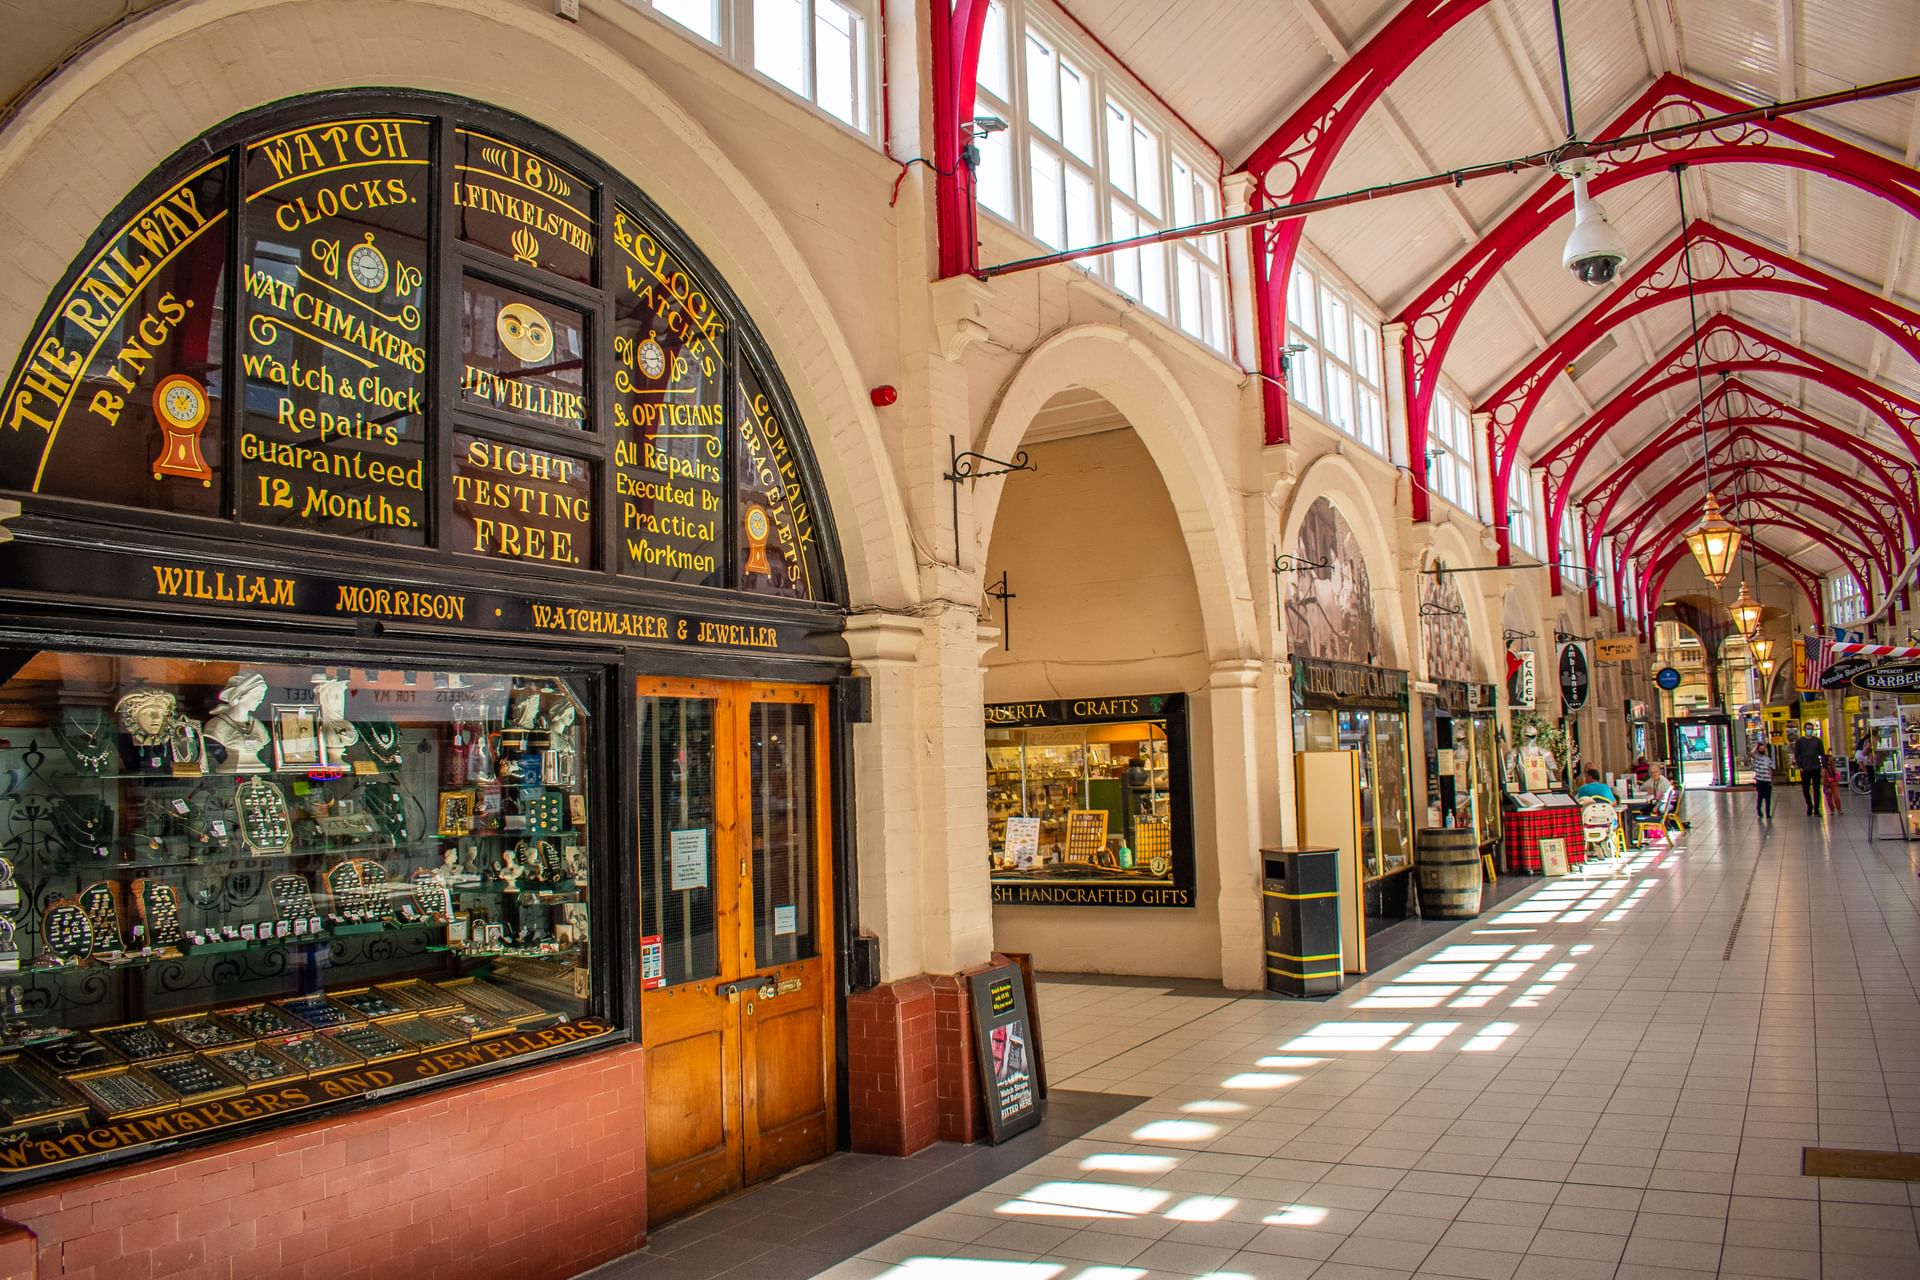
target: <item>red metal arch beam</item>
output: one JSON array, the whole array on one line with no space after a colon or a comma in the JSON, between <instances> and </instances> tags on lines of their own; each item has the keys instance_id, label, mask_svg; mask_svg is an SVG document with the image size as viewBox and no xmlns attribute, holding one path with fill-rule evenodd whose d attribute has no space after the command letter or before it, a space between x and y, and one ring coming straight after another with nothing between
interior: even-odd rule
<instances>
[{"instance_id":1,"label":"red metal arch beam","mask_svg":"<svg viewBox=\"0 0 1920 1280\"><path fill-rule=\"evenodd\" d=\"M1408 326L1404 360L1408 402L1409 462L1414 474L1413 518L1425 519L1424 469L1427 422L1445 356L1469 309L1506 263L1572 209L1569 184L1549 177L1400 311L1396 319ZM1643 177L1660 174L1678 160L1693 164L1762 163L1802 169L1834 178L1893 203L1920 219L1920 172L1788 119L1747 124L1603 158L1589 185L1596 195ZM1600 132L1602 136L1648 127L1660 113L1678 110L1699 118L1742 109L1752 105L1671 74L1660 78Z\"/></svg>"},{"instance_id":2,"label":"red metal arch beam","mask_svg":"<svg viewBox=\"0 0 1920 1280\"><path fill-rule=\"evenodd\" d=\"M1920 464L1920 405L1870 383L1865 377L1730 315L1716 314L1700 326L1701 346L1707 356L1706 375L1761 371L1818 382L1863 405L1881 419L1915 462ZM1558 481L1577 473L1601 437L1639 405L1667 391L1695 384L1693 338L1684 334L1643 372L1540 454L1535 464Z\"/></svg>"},{"instance_id":3,"label":"red metal arch beam","mask_svg":"<svg viewBox=\"0 0 1920 1280\"><path fill-rule=\"evenodd\" d=\"M1879 569L1881 585L1890 584L1895 570L1884 542L1879 552L1837 530L1810 523L1803 514L1772 494L1740 493L1729 484L1721 487L1728 500L1722 506L1737 523L1742 523L1733 513L1746 507L1831 548L1850 568L1870 595L1876 589L1871 570ZM1678 477L1657 496L1616 527L1616 541L1637 548L1645 541L1650 545L1664 545L1670 535L1683 532L1699 518L1690 503L1673 513L1659 535L1647 540L1647 530L1672 507L1675 500L1689 492L1688 477ZM1823 514L1831 514L1832 503L1807 489L1783 472L1761 463L1753 468L1764 473L1792 502L1807 504Z\"/></svg>"},{"instance_id":4,"label":"red metal arch beam","mask_svg":"<svg viewBox=\"0 0 1920 1280\"><path fill-rule=\"evenodd\" d=\"M1920 544L1920 505L1913 496L1920 492L1920 472L1911 463L1872 444L1847 431L1786 404L1737 378L1723 378L1707 398L1708 424L1733 422L1761 427L1770 431L1804 434L1850 456L1879 475L1889 492L1895 495L1914 522L1915 541ZM1599 504L1605 509L1640 472L1642 455L1649 461L1700 434L1698 406L1652 437L1575 499L1573 492L1579 468L1591 443L1571 466L1542 467L1550 517L1556 521L1570 499L1589 511ZM1738 410L1733 407L1734 396L1740 397Z\"/></svg>"},{"instance_id":5,"label":"red metal arch beam","mask_svg":"<svg viewBox=\"0 0 1920 1280\"><path fill-rule=\"evenodd\" d=\"M973 169L961 160L967 141L965 130L974 115L978 65L989 0L930 0L927 11L930 29L932 102L938 274L941 279L971 273L978 265L977 220Z\"/></svg>"},{"instance_id":6,"label":"red metal arch beam","mask_svg":"<svg viewBox=\"0 0 1920 1280\"><path fill-rule=\"evenodd\" d=\"M1456 24L1485 5L1488 0L1411 0L1344 62L1252 152L1240 169L1256 178L1252 200L1255 209L1315 198L1340 151L1367 112L1392 83ZM1281 359L1285 330L1286 287L1304 229L1304 221L1286 221L1257 232L1254 238L1253 284L1258 370L1265 376L1261 381L1266 444L1282 443L1289 438L1284 365ZM1424 488L1414 490L1424 506Z\"/></svg>"},{"instance_id":7,"label":"red metal arch beam","mask_svg":"<svg viewBox=\"0 0 1920 1280\"><path fill-rule=\"evenodd\" d=\"M1637 576L1640 616L1644 632L1650 632L1655 610L1650 605L1661 597L1667 580L1676 564L1689 553L1682 542L1646 558L1644 569ZM1757 539L1753 543L1756 554L1782 570L1800 589L1809 602L1818 626L1824 627L1824 604L1817 579L1808 574L1797 564Z\"/></svg>"},{"instance_id":8,"label":"red metal arch beam","mask_svg":"<svg viewBox=\"0 0 1920 1280\"><path fill-rule=\"evenodd\" d=\"M1872 452L1833 427L1821 423L1787 424L1770 416L1710 417L1713 432L1722 436L1713 446L1716 465L1737 464L1731 448L1735 441L1746 440L1773 460L1806 468L1856 501L1867 502L1913 542L1920 545L1920 505L1916 505L1913 469L1883 470ZM1594 521L1584 543L1590 564L1600 540L1616 524L1611 515L1630 484L1656 462L1667 459L1673 449L1689 444L1698 434L1696 410L1646 442L1608 475L1578 506ZM1883 488L1875 488L1799 450L1789 449L1765 432L1784 428L1814 434L1877 469ZM1564 491L1554 510L1565 510Z\"/></svg>"},{"instance_id":9,"label":"red metal arch beam","mask_svg":"<svg viewBox=\"0 0 1920 1280\"><path fill-rule=\"evenodd\" d=\"M1648 262L1618 291L1576 322L1481 405L1477 411L1489 413L1488 437L1494 519L1501 563L1509 562L1510 550L1505 532L1508 482L1531 415L1553 374L1616 325L1660 306L1685 300L1687 292L1679 258L1683 241L1697 249L1703 243L1716 249L1715 274L1695 279L1701 293L1749 291L1778 293L1803 298L1866 322L1920 362L1920 315L1837 279L1805 267L1728 232L1698 223ZM1557 546L1557 529L1548 525L1549 551Z\"/></svg>"},{"instance_id":10,"label":"red metal arch beam","mask_svg":"<svg viewBox=\"0 0 1920 1280\"><path fill-rule=\"evenodd\" d=\"M1751 463L1754 470L1769 475L1793 501L1808 505L1825 517L1853 502L1857 506L1858 518L1866 521L1883 549L1907 544L1908 512L1860 481L1812 460L1778 455ZM1603 524L1597 519L1588 535L1588 545L1596 548L1602 537L1612 536L1617 546L1649 518L1677 499L1697 492L1696 478L1690 474L1673 477L1658 493L1619 518ZM1796 477L1803 477L1831 487L1838 495L1817 492ZM1883 551L1874 558L1885 574L1892 574L1891 555Z\"/></svg>"},{"instance_id":11,"label":"red metal arch beam","mask_svg":"<svg viewBox=\"0 0 1920 1280\"><path fill-rule=\"evenodd\" d=\"M1739 521L1742 526L1779 527L1801 535L1831 552L1854 577L1870 600L1874 594L1872 581L1859 548L1853 547L1831 530L1818 528L1800 520L1789 520L1770 512L1756 514L1750 513ZM1644 539L1642 545L1656 557L1672 546L1685 550L1683 535L1696 519L1694 512L1681 511L1655 536Z\"/></svg>"}]
</instances>

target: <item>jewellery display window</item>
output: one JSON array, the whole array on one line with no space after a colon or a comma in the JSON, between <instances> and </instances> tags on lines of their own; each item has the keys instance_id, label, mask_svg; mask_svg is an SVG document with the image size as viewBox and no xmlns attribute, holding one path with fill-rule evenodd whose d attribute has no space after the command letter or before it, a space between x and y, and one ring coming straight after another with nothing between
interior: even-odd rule
<instances>
[{"instance_id":1,"label":"jewellery display window","mask_svg":"<svg viewBox=\"0 0 1920 1280\"><path fill-rule=\"evenodd\" d=\"M590 827L589 681L570 676L6 650L0 692L0 1131L0 1184L72 1161L312 1107L614 1035L606 999L591 980L590 880L598 856Z\"/></svg>"},{"instance_id":2,"label":"jewellery display window","mask_svg":"<svg viewBox=\"0 0 1920 1280\"><path fill-rule=\"evenodd\" d=\"M1411 869L1413 858L1407 717L1401 712L1363 709L1304 708L1293 713L1296 750L1353 750L1358 757L1361 840L1365 874L1370 881Z\"/></svg>"},{"instance_id":3,"label":"jewellery display window","mask_svg":"<svg viewBox=\"0 0 1920 1280\"><path fill-rule=\"evenodd\" d=\"M1151 698L1093 699L1011 705L1027 723L1006 715L986 726L989 850L996 901L1047 903L1051 895L1027 891L1051 886L1162 887L1191 886L1191 812L1186 755L1185 702L1179 694ZM1071 893L1057 900L1072 905L1185 905L1159 894L1129 900L1124 894ZM1113 703L1122 715L1157 701L1165 717L1060 723L1064 719L1102 714Z\"/></svg>"}]
</instances>

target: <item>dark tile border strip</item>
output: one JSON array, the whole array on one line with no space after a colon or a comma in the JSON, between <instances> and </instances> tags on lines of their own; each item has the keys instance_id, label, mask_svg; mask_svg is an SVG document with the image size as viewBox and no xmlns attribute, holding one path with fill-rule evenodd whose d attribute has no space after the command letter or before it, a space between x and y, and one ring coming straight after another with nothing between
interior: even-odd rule
<instances>
[{"instance_id":1,"label":"dark tile border strip","mask_svg":"<svg viewBox=\"0 0 1920 1280\"><path fill-rule=\"evenodd\" d=\"M1920 1181L1920 1153L1875 1150L1839 1149L1808 1147L1803 1149L1803 1172L1804 1176L1895 1181Z\"/></svg>"},{"instance_id":2,"label":"dark tile border strip","mask_svg":"<svg viewBox=\"0 0 1920 1280\"><path fill-rule=\"evenodd\" d=\"M652 1233L646 1248L585 1274L587 1280L805 1280L947 1208L1148 1100L1143 1097L1056 1089L1049 1097L1041 1125L998 1146L940 1143L904 1159L842 1152L767 1184L754 1187Z\"/></svg>"}]
</instances>

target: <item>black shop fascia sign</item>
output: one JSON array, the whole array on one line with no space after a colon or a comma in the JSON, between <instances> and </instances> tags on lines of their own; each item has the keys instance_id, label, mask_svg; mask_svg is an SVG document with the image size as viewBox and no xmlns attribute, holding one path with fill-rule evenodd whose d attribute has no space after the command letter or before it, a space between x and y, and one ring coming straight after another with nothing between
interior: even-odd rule
<instances>
[{"instance_id":1,"label":"black shop fascia sign","mask_svg":"<svg viewBox=\"0 0 1920 1280\"><path fill-rule=\"evenodd\" d=\"M1039 700L986 704L985 721L990 727L1021 727L1128 722L1146 720L1184 719L1188 695L1181 693L1161 693L1050 700Z\"/></svg>"},{"instance_id":2,"label":"black shop fascia sign","mask_svg":"<svg viewBox=\"0 0 1920 1280\"><path fill-rule=\"evenodd\" d=\"M1408 708L1408 676L1406 671L1296 656L1291 661L1294 705L1298 708L1339 709L1362 709L1405 712Z\"/></svg>"}]
</instances>

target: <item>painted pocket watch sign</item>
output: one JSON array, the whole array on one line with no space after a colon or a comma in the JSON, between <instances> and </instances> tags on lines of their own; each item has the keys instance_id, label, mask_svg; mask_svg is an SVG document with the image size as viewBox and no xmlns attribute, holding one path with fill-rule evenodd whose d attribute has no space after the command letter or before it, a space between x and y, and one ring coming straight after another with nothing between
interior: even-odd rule
<instances>
[{"instance_id":1,"label":"painted pocket watch sign","mask_svg":"<svg viewBox=\"0 0 1920 1280\"><path fill-rule=\"evenodd\" d=\"M1022 974L1018 966L1006 964L969 976L976 1054L992 1141L996 1144L1039 1124L1043 1110L1038 1087L1035 1042Z\"/></svg>"}]
</instances>

